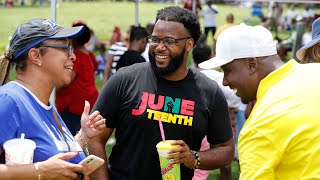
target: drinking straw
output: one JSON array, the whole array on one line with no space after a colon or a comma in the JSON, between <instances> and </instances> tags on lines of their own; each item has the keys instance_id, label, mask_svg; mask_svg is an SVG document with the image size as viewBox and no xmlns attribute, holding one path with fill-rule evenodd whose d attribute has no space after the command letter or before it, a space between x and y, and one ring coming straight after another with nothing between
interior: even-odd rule
<instances>
[{"instance_id":1,"label":"drinking straw","mask_svg":"<svg viewBox=\"0 0 320 180\"><path fill-rule=\"evenodd\" d=\"M23 133L21 133L21 138L20 145L24 146L24 142L25 134Z\"/></svg>"},{"instance_id":2,"label":"drinking straw","mask_svg":"<svg viewBox=\"0 0 320 180\"><path fill-rule=\"evenodd\" d=\"M23 133L21 133L21 140L24 140L25 136L25 134Z\"/></svg>"},{"instance_id":3,"label":"drinking straw","mask_svg":"<svg viewBox=\"0 0 320 180\"><path fill-rule=\"evenodd\" d=\"M162 117L158 116L159 127L162 139L163 143L165 140L165 136L162 123L161 118Z\"/></svg>"}]
</instances>

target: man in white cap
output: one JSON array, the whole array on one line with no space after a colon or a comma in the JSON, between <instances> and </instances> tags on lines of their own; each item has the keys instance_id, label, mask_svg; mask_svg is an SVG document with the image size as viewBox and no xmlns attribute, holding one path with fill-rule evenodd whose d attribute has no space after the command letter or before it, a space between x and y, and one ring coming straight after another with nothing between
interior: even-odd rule
<instances>
[{"instance_id":1,"label":"man in white cap","mask_svg":"<svg viewBox=\"0 0 320 180\"><path fill-rule=\"evenodd\" d=\"M277 54L276 49L271 32L262 26L249 26L242 24L230 28L221 33L217 41L217 53L215 57L198 65L202 68L212 68L220 66L224 72L223 84L235 90L237 94L245 104L246 103L256 99L256 103L240 134L239 141L239 153L241 172L240 179L316 179L320 177L319 163L320 161L320 114L317 112L320 105L320 96L318 96L320 89L320 83L315 83L320 75L320 64L314 64L302 65L293 60L283 63Z\"/></svg>"}]
</instances>

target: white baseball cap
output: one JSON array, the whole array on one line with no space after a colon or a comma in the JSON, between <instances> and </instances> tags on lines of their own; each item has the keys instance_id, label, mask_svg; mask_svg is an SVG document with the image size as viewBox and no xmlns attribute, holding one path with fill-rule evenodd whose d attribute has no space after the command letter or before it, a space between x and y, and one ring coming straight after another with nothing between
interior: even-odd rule
<instances>
[{"instance_id":1,"label":"white baseball cap","mask_svg":"<svg viewBox=\"0 0 320 180\"><path fill-rule=\"evenodd\" d=\"M273 40L271 32L264 27L259 25L260 26L250 26L243 24L233 26L223 31L219 36L217 40L216 49L216 56L210 59L199 64L199 67L203 69L209 69L217 67L222 66L236 59L246 58L251 57L262 57L277 54L276 44Z\"/></svg>"}]
</instances>

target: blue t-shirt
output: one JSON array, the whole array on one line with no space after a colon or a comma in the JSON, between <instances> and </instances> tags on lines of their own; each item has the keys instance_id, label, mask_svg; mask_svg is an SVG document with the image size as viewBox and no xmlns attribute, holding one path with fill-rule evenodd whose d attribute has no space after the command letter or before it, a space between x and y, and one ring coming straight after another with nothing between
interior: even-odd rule
<instances>
[{"instance_id":1,"label":"blue t-shirt","mask_svg":"<svg viewBox=\"0 0 320 180\"><path fill-rule=\"evenodd\" d=\"M70 144L71 151L79 151L79 153L76 157L67 161L74 163L80 162L85 156L80 146L76 141L57 112L56 108L52 105L48 106L43 103L29 90L16 82L10 82L0 88L0 148L3 149L3 144L8 140L21 137L21 133L25 133L25 137L36 142L36 148L34 152L34 162L43 161L59 153L68 152L68 147L57 125L53 116L53 111L55 111L60 122L69 146Z\"/></svg>"}]
</instances>

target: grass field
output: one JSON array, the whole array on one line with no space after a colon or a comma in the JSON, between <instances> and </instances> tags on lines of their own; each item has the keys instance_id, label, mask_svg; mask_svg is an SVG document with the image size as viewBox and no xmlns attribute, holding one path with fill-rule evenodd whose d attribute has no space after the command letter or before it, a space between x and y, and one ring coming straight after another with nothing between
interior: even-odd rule
<instances>
[{"instance_id":1,"label":"grass field","mask_svg":"<svg viewBox=\"0 0 320 180\"><path fill-rule=\"evenodd\" d=\"M59 4L57 10L57 22L61 25L65 27L71 26L72 21L79 19L82 19L91 27L101 40L109 40L114 25L118 25L121 29L122 32L126 31L130 25L135 24L135 4L132 2L112 2L108 1L82 2L64 2L58 0ZM19 24L33 18L51 18L51 11L50 4L42 7L26 5L28 6L17 6L13 8L0 8L0 54L3 54L6 46L9 42L8 38L12 35ZM250 24L254 25L259 23L258 18L252 18L250 14L251 9L234 7L226 5L218 5L219 9L219 12L217 16L217 24L218 26L224 23L226 14L232 12L235 16L235 24L241 23L246 18L251 18ZM173 4L152 3L142 2L139 5L139 21L142 26L144 26L150 21L154 21L157 10ZM289 37L289 33L283 32L279 34L284 38ZM208 41L209 45L213 43L211 37ZM262 9L266 15L267 8ZM199 18L202 25L203 23L203 18ZM302 12L302 6L298 8ZM315 11L319 14L319 9Z\"/></svg>"},{"instance_id":2,"label":"grass field","mask_svg":"<svg viewBox=\"0 0 320 180\"><path fill-rule=\"evenodd\" d=\"M135 23L135 6L133 2L119 2L99 1L97 2L60 2L57 11L57 22L61 25L65 27L71 26L71 22L78 19L83 19L94 32L98 35L99 39L108 40L111 34L114 25L118 25L123 32L131 25ZM27 6L23 7L19 6L12 8L0 8L0 51L1 55L4 51L5 47L9 42L8 37L12 35L19 24L32 18L36 18L40 17L45 18L51 18L50 6L48 5L43 7L35 7ZM142 3L139 4L139 21L142 26L146 25L148 21L154 21L157 10L169 5L174 5L172 4L150 3ZM242 22L244 17L250 17L250 11L247 9L238 9L228 6L219 6L220 12L217 17L217 21L218 25L223 24L225 20L225 15L230 12L234 13L236 18L235 19L236 23ZM202 17L201 19L201 25L202 23Z\"/></svg>"}]
</instances>

